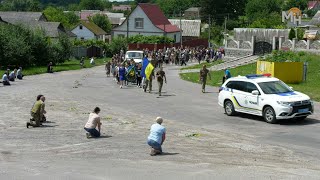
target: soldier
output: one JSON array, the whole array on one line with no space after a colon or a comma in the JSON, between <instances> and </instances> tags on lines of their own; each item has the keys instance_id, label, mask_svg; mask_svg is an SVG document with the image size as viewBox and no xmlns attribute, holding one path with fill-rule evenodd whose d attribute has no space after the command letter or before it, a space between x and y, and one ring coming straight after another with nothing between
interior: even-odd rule
<instances>
[{"instance_id":1,"label":"soldier","mask_svg":"<svg viewBox=\"0 0 320 180\"><path fill-rule=\"evenodd\" d=\"M208 69L207 70L206 65L203 65L203 67L200 71L200 75L199 78L201 79L199 79L202 83L202 91L204 94L205 90L205 89L207 77L209 75L210 80L211 80L211 76Z\"/></svg>"},{"instance_id":2,"label":"soldier","mask_svg":"<svg viewBox=\"0 0 320 180\"><path fill-rule=\"evenodd\" d=\"M149 93L151 93L152 89L152 79L156 78L155 77L154 74L154 70L153 69L151 75L150 73L149 81L146 77L145 82L144 91L145 93L149 85Z\"/></svg>"},{"instance_id":3,"label":"soldier","mask_svg":"<svg viewBox=\"0 0 320 180\"><path fill-rule=\"evenodd\" d=\"M165 74L165 71L164 73L162 66L159 71L157 71L156 75L158 83L159 91L159 96L161 96L161 92L163 84L163 81L164 79L166 84L167 82Z\"/></svg>"},{"instance_id":4,"label":"soldier","mask_svg":"<svg viewBox=\"0 0 320 180\"><path fill-rule=\"evenodd\" d=\"M45 112L46 114L45 107L45 103L44 105L45 99L46 98L42 95L39 95L38 94L36 103L34 104L32 109L31 112L32 120L31 118L29 123L28 121L26 125L28 129L30 127L28 126L39 127L40 127L41 123L42 118L43 119Z\"/></svg>"}]
</instances>

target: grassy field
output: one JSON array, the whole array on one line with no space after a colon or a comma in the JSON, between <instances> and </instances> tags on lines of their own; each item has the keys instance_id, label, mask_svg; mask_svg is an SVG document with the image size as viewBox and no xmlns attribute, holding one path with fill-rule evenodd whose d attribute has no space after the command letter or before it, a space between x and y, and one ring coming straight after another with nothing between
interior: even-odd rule
<instances>
[{"instance_id":1,"label":"grassy field","mask_svg":"<svg viewBox=\"0 0 320 180\"><path fill-rule=\"evenodd\" d=\"M307 81L302 83L296 84L288 84L288 85L293 87L293 89L304 93L308 95L314 100L320 102L320 80L320 66L320 61L319 56L315 55L308 55L308 59L305 60L308 61L308 66ZM232 69L230 69L232 76L244 75L251 74L255 74L256 72L256 63L255 63L243 66ZM207 80L207 84L213 86L220 86L222 83L223 71L213 71L215 72L210 72L212 78L211 80ZM196 83L200 83L199 80L199 73L183 73L179 76L184 80L190 81Z\"/></svg>"},{"instance_id":2,"label":"grassy field","mask_svg":"<svg viewBox=\"0 0 320 180\"><path fill-rule=\"evenodd\" d=\"M65 63L53 66L53 68L54 72L67 71L72 70L76 70L81 69L80 65L80 61L78 60L72 59L74 60L66 61ZM41 67L36 67L24 68L23 71L22 71L24 75L32 75L46 73L47 71L47 67L45 66L39 66ZM101 59L101 58L99 59L95 59L95 66L97 66L105 64L110 58ZM87 60L86 58L84 68L89 68L94 67L90 64L90 60ZM0 74L2 78L4 71L4 70L0 70ZM11 71L13 70L12 68Z\"/></svg>"},{"instance_id":3,"label":"grassy field","mask_svg":"<svg viewBox=\"0 0 320 180\"><path fill-rule=\"evenodd\" d=\"M200 64L199 64L192 66L181 68L181 70L197 69L203 68L201 67L204 65L208 66L206 67L208 68L215 65L222 63L224 62L222 60L218 60L210 63L204 62L203 62Z\"/></svg>"}]
</instances>

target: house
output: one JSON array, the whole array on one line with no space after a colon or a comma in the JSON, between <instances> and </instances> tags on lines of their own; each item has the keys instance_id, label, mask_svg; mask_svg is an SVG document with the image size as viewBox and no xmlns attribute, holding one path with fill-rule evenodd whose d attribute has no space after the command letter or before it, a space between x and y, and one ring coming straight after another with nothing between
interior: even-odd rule
<instances>
[{"instance_id":1,"label":"house","mask_svg":"<svg viewBox=\"0 0 320 180\"><path fill-rule=\"evenodd\" d=\"M308 4L308 10L320 10L320 1L319 0L317 1L309 1Z\"/></svg>"},{"instance_id":2,"label":"house","mask_svg":"<svg viewBox=\"0 0 320 180\"><path fill-rule=\"evenodd\" d=\"M320 12L319 10L309 22L308 25L315 25L316 26L320 24Z\"/></svg>"},{"instance_id":3,"label":"house","mask_svg":"<svg viewBox=\"0 0 320 180\"><path fill-rule=\"evenodd\" d=\"M86 40L90 40L92 39L105 41L107 33L102 29L95 24L91 22L87 21L81 21L71 32L77 36L77 39Z\"/></svg>"},{"instance_id":4,"label":"house","mask_svg":"<svg viewBox=\"0 0 320 180\"><path fill-rule=\"evenodd\" d=\"M89 20L89 18L98 14L107 16L113 28L119 26L120 22L121 22L121 18L124 18L124 13L112 13L107 11L93 10L82 10L79 14L80 20L87 21Z\"/></svg>"},{"instance_id":5,"label":"house","mask_svg":"<svg viewBox=\"0 0 320 180\"><path fill-rule=\"evenodd\" d=\"M173 39L176 43L181 41L181 30L176 26L171 24L157 5L153 4L145 3L140 3L131 13L127 19L119 26L115 28L113 28L112 33L112 37L124 37L138 35L140 34L146 36L156 35L159 36L166 36Z\"/></svg>"},{"instance_id":6,"label":"house","mask_svg":"<svg viewBox=\"0 0 320 180\"><path fill-rule=\"evenodd\" d=\"M129 5L117 5L119 6L115 5L112 5L112 10L115 11L128 11L126 10L131 11L131 6Z\"/></svg>"},{"instance_id":7,"label":"house","mask_svg":"<svg viewBox=\"0 0 320 180\"><path fill-rule=\"evenodd\" d=\"M23 24L27 22L35 21L39 21L46 22L47 20L45 16L42 12L13 12L9 11L5 12L6 11L0 11L0 15L2 18L4 20L12 24L22 23Z\"/></svg>"},{"instance_id":8,"label":"house","mask_svg":"<svg viewBox=\"0 0 320 180\"><path fill-rule=\"evenodd\" d=\"M304 39L315 40L319 40L320 35L318 30L306 30L304 36L303 37Z\"/></svg>"},{"instance_id":9,"label":"house","mask_svg":"<svg viewBox=\"0 0 320 180\"><path fill-rule=\"evenodd\" d=\"M182 35L183 41L186 41L196 39L200 37L201 25L201 20L191 20L181 19L181 22L180 19L169 19L170 23L174 25L175 25L182 30ZM181 28L180 26L181 23Z\"/></svg>"},{"instance_id":10,"label":"house","mask_svg":"<svg viewBox=\"0 0 320 180\"><path fill-rule=\"evenodd\" d=\"M192 7L190 8L186 10L185 10L184 14L184 18L189 19L200 19L200 8L198 7Z\"/></svg>"},{"instance_id":11,"label":"house","mask_svg":"<svg viewBox=\"0 0 320 180\"><path fill-rule=\"evenodd\" d=\"M64 28L64 26L59 22L48 22L45 16L42 12L4 12L0 11L0 16L2 20L10 24L17 25L22 25L29 28L33 30L37 29L41 29L45 31L46 35L51 38L58 38L60 34L65 34L69 36L70 38L74 38L76 36Z\"/></svg>"}]
</instances>

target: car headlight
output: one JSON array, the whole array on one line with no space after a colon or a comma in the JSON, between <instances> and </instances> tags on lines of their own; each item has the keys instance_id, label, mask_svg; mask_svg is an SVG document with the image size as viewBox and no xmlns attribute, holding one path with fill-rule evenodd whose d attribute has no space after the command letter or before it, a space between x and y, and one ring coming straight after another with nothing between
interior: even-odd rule
<instances>
[{"instance_id":1,"label":"car headlight","mask_svg":"<svg viewBox=\"0 0 320 180\"><path fill-rule=\"evenodd\" d=\"M278 101L276 102L279 104L285 106L292 106L293 103L292 102Z\"/></svg>"}]
</instances>

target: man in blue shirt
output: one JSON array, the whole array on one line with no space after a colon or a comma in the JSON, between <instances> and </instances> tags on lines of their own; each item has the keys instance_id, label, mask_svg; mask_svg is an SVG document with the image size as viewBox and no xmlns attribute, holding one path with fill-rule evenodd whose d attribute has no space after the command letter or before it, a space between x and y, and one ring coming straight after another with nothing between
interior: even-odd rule
<instances>
[{"instance_id":1,"label":"man in blue shirt","mask_svg":"<svg viewBox=\"0 0 320 180\"><path fill-rule=\"evenodd\" d=\"M222 83L226 82L224 81L232 77L230 71L227 69L224 70L225 72L223 79L223 82Z\"/></svg>"},{"instance_id":2,"label":"man in blue shirt","mask_svg":"<svg viewBox=\"0 0 320 180\"><path fill-rule=\"evenodd\" d=\"M151 151L150 155L153 156L157 155L162 153L162 149L161 146L165 140L165 137L166 131L165 127L161 125L163 121L164 120L160 117L157 117L156 119L156 123L152 125L150 131L150 135L148 136L148 140L147 142L150 147L151 147Z\"/></svg>"}]
</instances>

